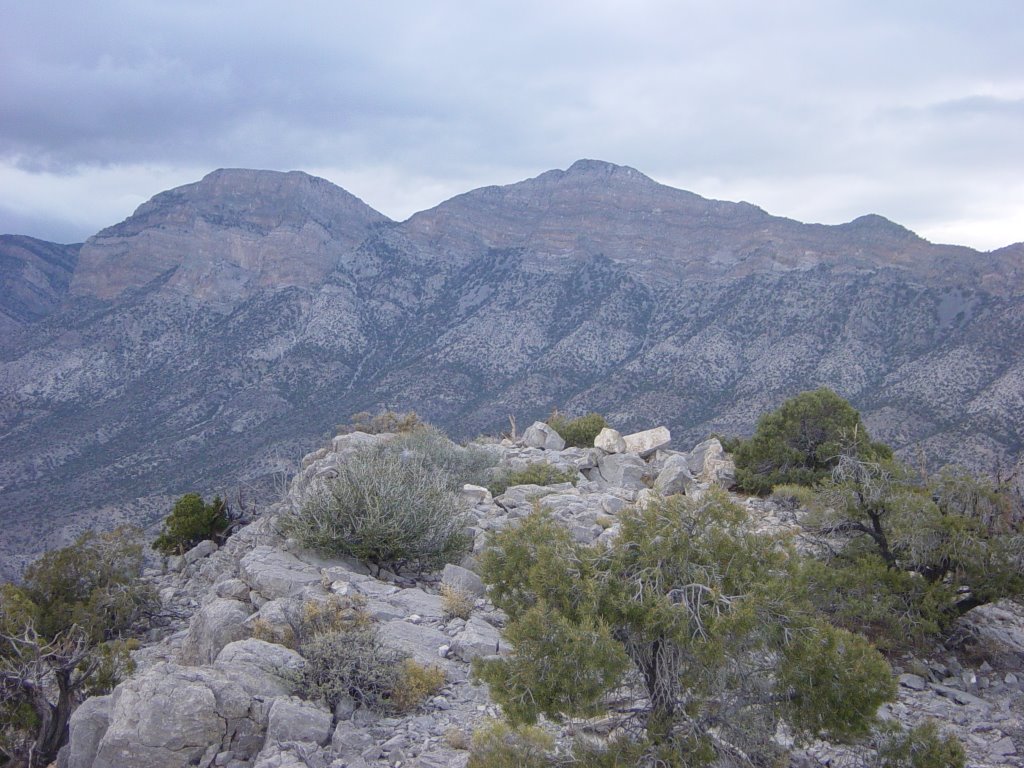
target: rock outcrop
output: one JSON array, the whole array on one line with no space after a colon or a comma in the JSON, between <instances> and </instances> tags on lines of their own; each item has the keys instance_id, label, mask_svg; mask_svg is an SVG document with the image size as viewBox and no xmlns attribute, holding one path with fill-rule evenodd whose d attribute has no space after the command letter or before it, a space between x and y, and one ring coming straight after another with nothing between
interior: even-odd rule
<instances>
[{"instance_id":1,"label":"rock outcrop","mask_svg":"<svg viewBox=\"0 0 1024 768\"><path fill-rule=\"evenodd\" d=\"M484 687L470 683L469 664L474 658L509 652L501 633L505 617L488 602L470 556L463 565L449 564L438 574L417 579L399 575L376 578L352 560L332 559L296 548L277 532L278 516L299 506L334 476L355 445L371 444L389 437L354 434L306 457L285 498L217 549L207 547L182 560L182 571L154 575L167 606L193 614L191 620L136 653L138 671L109 695L87 700L72 717L70 742L61 755L60 768L172 768L193 765L232 768L363 768L405 765L427 768L464 768L468 755L461 746L484 718L498 714ZM700 495L732 477L731 461L714 439L683 452L660 448L645 458L636 453L606 453L602 449L547 449L506 441L488 446L502 467L519 468L539 461L580 473L575 484L512 486L496 497L476 486L466 486L462 498L470 512L474 555L482 552L488 532L512 527L538 503L584 544L616 537L622 512L658 493ZM407 716L382 716L343 698L332 710L297 687L305 660L291 647L305 603L326 601L332 596L361 599L386 645L445 673L444 687ZM982 664L972 669L951 656L903 669L898 701L885 707L885 715L912 726L929 717L961 736L975 768L1024 766L1018 738L1024 733L1022 674ZM981 610L968 619L966 632L1024 664L1024 608L1004 603ZM749 511L757 531L794 531L793 513L767 500L736 497ZM470 595L472 611L468 619L447 615L439 592L445 584ZM841 764L846 749L819 741L802 752L807 765ZM613 480L608 460L618 462Z\"/></svg>"}]
</instances>

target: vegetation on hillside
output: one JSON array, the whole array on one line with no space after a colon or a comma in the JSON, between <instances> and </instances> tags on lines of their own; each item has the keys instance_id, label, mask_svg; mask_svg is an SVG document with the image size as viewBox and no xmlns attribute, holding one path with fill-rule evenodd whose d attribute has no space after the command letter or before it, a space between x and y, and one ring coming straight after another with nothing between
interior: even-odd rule
<instances>
[{"instance_id":1,"label":"vegetation on hillside","mask_svg":"<svg viewBox=\"0 0 1024 768\"><path fill-rule=\"evenodd\" d=\"M878 706L895 695L894 682L887 663L864 638L828 624L814 609L800 583L799 558L782 538L752 535L745 512L721 493L710 493L697 502L678 496L623 515L621 534L610 546L585 546L575 543L566 529L541 510L516 528L495 534L481 564L492 601L510 615L506 635L515 651L511 657L480 662L476 670L513 724L533 724L541 714L552 720L593 716L616 707L611 694L640 719L642 764L697 765L736 752L771 759L773 732L783 718L800 734L843 740L868 734Z\"/></svg>"},{"instance_id":2,"label":"vegetation on hillside","mask_svg":"<svg viewBox=\"0 0 1024 768\"><path fill-rule=\"evenodd\" d=\"M899 464L886 446L871 441L855 409L828 389L800 394L759 420L756 434L736 446L737 476L744 487L794 509L804 529L799 553L788 535L757 533L745 510L719 489L698 497L652 498L617 515L617 536L586 546L540 505L518 524L492 533L479 565L491 601L508 616L505 638L512 655L479 659L474 667L507 717L474 738L470 766L689 766L711 764L774 765L785 756L776 736L784 730L799 743L818 737L865 744L877 768L956 768L965 764L963 746L928 722L908 732L876 722L878 706L896 694L885 653L926 648L966 611L994 600L1024 595L1024 502L1008 485L949 470L927 478ZM22 583L0 586L0 766L48 765L67 738L68 717L85 696L109 691L130 668L130 637L157 610L154 592L141 580L142 548L138 532L121 529L108 534L84 534L72 546L48 553L27 569ZM512 484L548 485L577 479L543 462L500 474L494 454L482 446L461 447L409 414L371 418L366 429L397 434L348 454L335 478L281 523L285 533L327 554L351 555L379 570L426 572L461 559L468 549L466 506L458 491L465 482L490 486L496 495ZM305 658L304 690L334 706L346 699L384 713L407 713L444 684L444 674L388 650L357 599L309 601L288 639L257 622L253 631L296 646ZM188 493L177 502L153 548L179 554L205 538L223 540L233 523L224 503ZM616 736L600 744L578 743L570 755L533 724L607 715L617 725ZM605 421L594 414L557 426L562 436L596 434ZM472 596L449 591L442 598L446 615L468 618L475 606Z\"/></svg>"},{"instance_id":3,"label":"vegetation on hillside","mask_svg":"<svg viewBox=\"0 0 1024 768\"><path fill-rule=\"evenodd\" d=\"M158 603L152 589L139 579L142 567L141 531L121 528L107 533L84 533L73 545L46 553L26 570L22 584L4 584L0 589L0 763L32 767L49 765L68 738L68 721L75 707L85 696L108 692L130 669L131 629L153 615Z\"/></svg>"},{"instance_id":4,"label":"vegetation on hillside","mask_svg":"<svg viewBox=\"0 0 1024 768\"><path fill-rule=\"evenodd\" d=\"M349 555L378 568L423 572L460 559L470 543L464 533L468 520L465 505L458 492L466 481L483 480L494 459L484 448L460 448L435 429L422 428L402 435L392 440L358 450L339 467L337 477L282 523L284 531L304 545L328 553Z\"/></svg>"},{"instance_id":5,"label":"vegetation on hillside","mask_svg":"<svg viewBox=\"0 0 1024 768\"><path fill-rule=\"evenodd\" d=\"M858 412L845 400L826 387L791 397L774 411L761 415L752 438L740 442L734 451L737 484L742 490L763 495L769 493L774 486L786 483L812 485L828 478L841 456L855 456L867 460L891 459L892 451L883 444L872 442Z\"/></svg>"},{"instance_id":6,"label":"vegetation on hillside","mask_svg":"<svg viewBox=\"0 0 1024 768\"><path fill-rule=\"evenodd\" d=\"M598 413L590 413L571 420L555 410L545 422L551 427L562 437L567 447L576 447L585 448L594 446L594 440L603 428L608 426L604 417Z\"/></svg>"},{"instance_id":7,"label":"vegetation on hillside","mask_svg":"<svg viewBox=\"0 0 1024 768\"><path fill-rule=\"evenodd\" d=\"M188 493L179 498L174 505L170 514L165 518L162 529L151 547L165 555L181 555L201 542L208 539L222 544L229 534L233 520L233 516L228 507L227 503L218 496L209 504L205 503L201 495L194 493Z\"/></svg>"}]
</instances>

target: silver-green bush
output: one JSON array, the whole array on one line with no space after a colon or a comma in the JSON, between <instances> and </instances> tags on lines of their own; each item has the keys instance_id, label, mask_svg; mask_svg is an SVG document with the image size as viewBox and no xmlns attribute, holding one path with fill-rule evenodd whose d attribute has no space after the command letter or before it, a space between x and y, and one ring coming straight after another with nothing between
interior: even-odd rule
<instances>
[{"instance_id":1,"label":"silver-green bush","mask_svg":"<svg viewBox=\"0 0 1024 768\"><path fill-rule=\"evenodd\" d=\"M470 544L463 532L468 523L467 510L457 491L470 473L483 472L491 458L484 452L458 447L433 430L419 430L387 443L359 451L339 468L339 476L284 521L284 530L304 545L331 554L350 555L379 568L406 569L420 572L433 569L459 558Z\"/></svg>"}]
</instances>

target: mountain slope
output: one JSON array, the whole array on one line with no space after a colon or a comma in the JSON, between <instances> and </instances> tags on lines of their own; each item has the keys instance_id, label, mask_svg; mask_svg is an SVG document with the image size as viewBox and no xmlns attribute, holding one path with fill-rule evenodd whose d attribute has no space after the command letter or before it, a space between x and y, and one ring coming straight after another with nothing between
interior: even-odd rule
<instances>
[{"instance_id":1,"label":"mountain slope","mask_svg":"<svg viewBox=\"0 0 1024 768\"><path fill-rule=\"evenodd\" d=\"M24 236L0 235L0 332L9 331L42 318L54 311L68 292L73 272L78 258L80 244L60 245Z\"/></svg>"},{"instance_id":2,"label":"mountain slope","mask_svg":"<svg viewBox=\"0 0 1024 768\"><path fill-rule=\"evenodd\" d=\"M632 169L585 160L518 184L475 190L397 225L329 183L298 173L219 171L192 185L158 195L126 221L88 240L61 308L24 326L0 357L0 515L5 525L0 561L9 564L96 522L150 521L186 490L222 490L283 471L334 426L359 410L413 409L462 438L507 428L509 414L524 422L558 407L574 412L598 409L625 430L661 421L686 445L712 432L749 433L758 415L801 389L829 385L858 405L875 435L937 465L953 459L981 468L1017 460L1024 447L1024 246L988 253L930 244L882 217L868 216L834 228L773 217L751 205L712 201L658 184ZM39 539L40 518L55 530L49 542Z\"/></svg>"}]
</instances>

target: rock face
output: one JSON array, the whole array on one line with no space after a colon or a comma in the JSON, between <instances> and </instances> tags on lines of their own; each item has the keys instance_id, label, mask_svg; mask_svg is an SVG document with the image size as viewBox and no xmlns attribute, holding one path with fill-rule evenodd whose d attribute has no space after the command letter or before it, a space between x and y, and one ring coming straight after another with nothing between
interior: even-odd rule
<instances>
[{"instance_id":1,"label":"rock face","mask_svg":"<svg viewBox=\"0 0 1024 768\"><path fill-rule=\"evenodd\" d=\"M206 302L235 302L264 288L311 287L320 285L337 264L337 254L362 242L373 226L388 219L343 190L326 181L300 172L284 173L233 169L215 171L200 181L162 193L138 208L131 218L90 238L83 246L71 286L71 294L109 300L167 275L166 287Z\"/></svg>"},{"instance_id":2,"label":"rock face","mask_svg":"<svg viewBox=\"0 0 1024 768\"><path fill-rule=\"evenodd\" d=\"M599 411L624 433L662 422L681 446L718 434L748 434L760 414L801 390L826 384L855 403L874 437L941 462L1012 465L1024 445L1024 343L1024 245L984 254L930 243L877 216L830 228L779 219L751 205L713 201L660 185L632 169L588 160L508 187L475 190L398 224L388 221L339 188L297 172L217 171L199 182L158 195L127 220L98 234L82 246L69 291L60 287L74 261L56 245L47 297L13 333L0 336L0 517L0 576L12 577L40 548L58 546L91 525L156 521L183 491L220 491L235 483L267 484L320 439L326 424L343 424L358 410L411 409L460 438L505 430L510 413L524 424L558 407L570 414ZM41 541L39 519L54 533Z\"/></svg>"}]
</instances>

